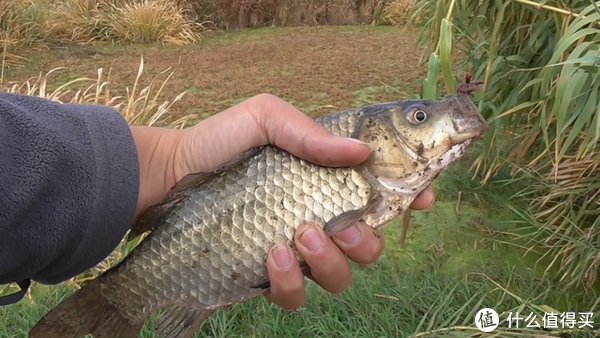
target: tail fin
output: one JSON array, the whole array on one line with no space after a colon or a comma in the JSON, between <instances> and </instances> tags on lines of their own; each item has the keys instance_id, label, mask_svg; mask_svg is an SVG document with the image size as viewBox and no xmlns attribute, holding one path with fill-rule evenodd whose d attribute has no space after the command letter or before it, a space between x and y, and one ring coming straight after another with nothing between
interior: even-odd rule
<instances>
[{"instance_id":1,"label":"tail fin","mask_svg":"<svg viewBox=\"0 0 600 338\"><path fill-rule=\"evenodd\" d=\"M142 325L134 325L127 319L122 317L114 306L104 297L100 291L100 284L92 282L84 287L68 298L49 312L33 327L29 333L29 337L34 338L51 338L80 337L91 333L95 338L108 337L115 337L122 338L137 337Z\"/></svg>"}]
</instances>

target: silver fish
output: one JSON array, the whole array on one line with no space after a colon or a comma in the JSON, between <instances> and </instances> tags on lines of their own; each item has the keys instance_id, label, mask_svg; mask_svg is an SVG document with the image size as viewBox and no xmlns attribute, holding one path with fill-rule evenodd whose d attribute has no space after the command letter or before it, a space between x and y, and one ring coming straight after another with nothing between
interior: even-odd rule
<instances>
[{"instance_id":1,"label":"silver fish","mask_svg":"<svg viewBox=\"0 0 600 338\"><path fill-rule=\"evenodd\" d=\"M209 174L190 175L177 184L166 199L146 212L137 226L138 232L146 230L152 231L135 250L118 265L97 278L56 307L37 323L30 333L30 337L77 337L90 333L97 337L136 337L141 327L151 313L162 311L157 323L157 334L166 337L187 337L192 335L214 309L243 301L263 293L269 285L265 265L267 253L275 243L293 244L295 228L306 221L322 224L330 236L362 220L375 229L391 221L408 208L416 196L453 162L463 155L468 145L487 130L485 121L467 94L463 93L437 101L409 100L375 105L336 113L318 119L318 123L337 135L359 139L369 144L373 152L366 162L357 167L337 168L322 167L300 159L271 145L249 151L237 161Z\"/></svg>"}]
</instances>

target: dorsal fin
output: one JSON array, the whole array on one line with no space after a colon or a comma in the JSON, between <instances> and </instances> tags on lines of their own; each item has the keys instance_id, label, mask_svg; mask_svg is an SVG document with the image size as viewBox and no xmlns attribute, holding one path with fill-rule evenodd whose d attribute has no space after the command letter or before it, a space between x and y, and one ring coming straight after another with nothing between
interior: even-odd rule
<instances>
[{"instance_id":1,"label":"dorsal fin","mask_svg":"<svg viewBox=\"0 0 600 338\"><path fill-rule=\"evenodd\" d=\"M144 233L152 230L164 223L165 218L169 215L169 211L183 200L188 197L188 192L215 176L247 160L257 154L262 148L252 148L220 166L212 172L188 174L175 184L162 201L148 208L140 217L129 233L128 241Z\"/></svg>"}]
</instances>

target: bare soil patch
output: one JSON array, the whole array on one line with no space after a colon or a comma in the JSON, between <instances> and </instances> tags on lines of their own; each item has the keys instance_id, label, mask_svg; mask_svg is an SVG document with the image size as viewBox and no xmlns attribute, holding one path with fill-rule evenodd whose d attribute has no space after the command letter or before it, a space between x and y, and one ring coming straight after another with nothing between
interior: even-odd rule
<instances>
[{"instance_id":1,"label":"bare soil patch","mask_svg":"<svg viewBox=\"0 0 600 338\"><path fill-rule=\"evenodd\" d=\"M417 29L401 30L389 27L355 26L319 26L321 27L267 28L214 34L205 38L198 44L184 47L136 45L124 46L97 45L91 46L58 46L38 56L31 56L31 62L24 68L8 70L7 80L23 80L56 67L66 67L53 82L57 83L84 76L96 78L96 69L102 66L107 74L110 68L111 87L121 95L127 94L123 88L132 86L142 55L146 63L144 82L171 66L175 74L165 87L164 99L170 100L183 91L187 91L185 98L174 106L173 115L197 114L203 117L220 111L244 99L260 93L267 92L285 98L310 114L320 114L377 101L388 101L410 97L419 92L420 80L425 75L426 67L418 64L422 53L416 49Z\"/></svg>"}]
</instances>

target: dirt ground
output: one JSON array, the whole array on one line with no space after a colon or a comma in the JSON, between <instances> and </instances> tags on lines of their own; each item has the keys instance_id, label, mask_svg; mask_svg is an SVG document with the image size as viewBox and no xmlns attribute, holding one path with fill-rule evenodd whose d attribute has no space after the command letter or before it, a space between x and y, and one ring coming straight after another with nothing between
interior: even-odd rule
<instances>
[{"instance_id":1,"label":"dirt ground","mask_svg":"<svg viewBox=\"0 0 600 338\"><path fill-rule=\"evenodd\" d=\"M173 107L172 113L176 116L191 114L206 116L220 111L248 97L265 92L283 97L310 114L320 114L374 102L414 97L420 90L420 82L426 71L426 65L418 65L423 52L416 48L418 30L367 26L321 26L323 27L268 28L211 34L198 44L184 47L162 46L114 46L108 45L58 46L29 57L30 61L23 67L10 69L5 76L7 80L23 80L56 67L67 67L55 75L55 83L84 76L95 78L97 68L110 69L113 92L123 95L126 87L132 88L142 54L145 60L144 83L166 69L171 67L175 74L165 87L164 99L169 100L185 90L188 95Z\"/></svg>"}]
</instances>

